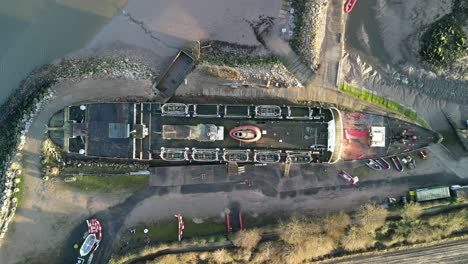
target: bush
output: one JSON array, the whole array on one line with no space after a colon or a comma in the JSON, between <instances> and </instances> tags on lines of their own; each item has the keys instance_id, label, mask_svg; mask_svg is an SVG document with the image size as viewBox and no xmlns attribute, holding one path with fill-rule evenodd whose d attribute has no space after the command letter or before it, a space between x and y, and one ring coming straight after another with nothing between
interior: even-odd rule
<instances>
[{"instance_id":1,"label":"bush","mask_svg":"<svg viewBox=\"0 0 468 264\"><path fill-rule=\"evenodd\" d=\"M349 215L343 212L339 212L341 213L328 215L323 219L323 225L322 225L325 232L332 238L336 240L338 240L343 234L345 229L349 226L350 222L350 218Z\"/></svg>"},{"instance_id":2,"label":"bush","mask_svg":"<svg viewBox=\"0 0 468 264\"><path fill-rule=\"evenodd\" d=\"M322 230L321 226L316 223L314 223L308 219L295 217L292 217L288 222L284 222L280 224L279 229L279 235L282 240L290 244L294 245L303 243L306 240L311 236L315 234L321 234Z\"/></svg>"},{"instance_id":3,"label":"bush","mask_svg":"<svg viewBox=\"0 0 468 264\"><path fill-rule=\"evenodd\" d=\"M240 247L247 250L250 250L256 247L258 243L261 239L261 231L257 229L252 229L250 230L244 230L236 233L232 241L235 246Z\"/></svg>"},{"instance_id":4,"label":"bush","mask_svg":"<svg viewBox=\"0 0 468 264\"><path fill-rule=\"evenodd\" d=\"M423 211L423 209L419 203L416 203L412 202L410 203L405 205L402 212L401 213L402 218L406 220L414 220L418 219L421 215Z\"/></svg>"},{"instance_id":5,"label":"bush","mask_svg":"<svg viewBox=\"0 0 468 264\"><path fill-rule=\"evenodd\" d=\"M372 234L368 232L364 229L357 226L352 226L345 236L341 239L341 244L343 248L349 251L353 251L366 249L373 246L374 244L374 240Z\"/></svg>"},{"instance_id":6,"label":"bush","mask_svg":"<svg viewBox=\"0 0 468 264\"><path fill-rule=\"evenodd\" d=\"M233 260L231 253L227 251L227 250L223 248L224 249L219 249L212 253L211 255L214 262L219 264L232 262Z\"/></svg>"},{"instance_id":7,"label":"bush","mask_svg":"<svg viewBox=\"0 0 468 264\"><path fill-rule=\"evenodd\" d=\"M299 263L329 254L335 247L335 244L332 239L324 235L316 235L311 237L307 240L303 241L303 243L294 245L288 249L284 259L286 263L290 263L292 264Z\"/></svg>"},{"instance_id":8,"label":"bush","mask_svg":"<svg viewBox=\"0 0 468 264\"><path fill-rule=\"evenodd\" d=\"M191 253L178 254L178 260L180 260L176 263L190 264L194 264L197 263L198 259L198 254L193 252L189 252Z\"/></svg>"},{"instance_id":9,"label":"bush","mask_svg":"<svg viewBox=\"0 0 468 264\"><path fill-rule=\"evenodd\" d=\"M417 224L413 225L409 230L406 241L410 243L425 242L441 239L443 235L443 230L437 227L432 227L426 224L421 222L417 222Z\"/></svg>"},{"instance_id":10,"label":"bush","mask_svg":"<svg viewBox=\"0 0 468 264\"><path fill-rule=\"evenodd\" d=\"M375 204L367 204L360 207L357 213L357 217L360 221L359 224L363 230L368 233L372 233L378 228L384 225L385 223L388 212L387 210L376 206Z\"/></svg>"},{"instance_id":11,"label":"bush","mask_svg":"<svg viewBox=\"0 0 468 264\"><path fill-rule=\"evenodd\" d=\"M279 242L268 242L264 243L261 243L258 248L258 249L251 262L255 264L266 263L271 263L275 261L278 261L278 263L281 263L281 252L284 250L281 243Z\"/></svg>"},{"instance_id":12,"label":"bush","mask_svg":"<svg viewBox=\"0 0 468 264\"><path fill-rule=\"evenodd\" d=\"M451 64L457 59L468 55L468 34L464 33L461 25L464 23L463 19L457 19L456 14L461 10L454 10L454 12L445 16L431 25L421 38L421 46L419 54L423 60L437 67L445 67ZM468 13L468 8L466 8L460 12Z\"/></svg>"},{"instance_id":13,"label":"bush","mask_svg":"<svg viewBox=\"0 0 468 264\"><path fill-rule=\"evenodd\" d=\"M178 259L176 255L172 255L172 254L170 255L165 255L161 257L157 258L149 263L150 264L169 264L178 263Z\"/></svg>"},{"instance_id":14,"label":"bush","mask_svg":"<svg viewBox=\"0 0 468 264\"><path fill-rule=\"evenodd\" d=\"M431 217L428 221L428 225L434 227L438 227L442 230L444 235L447 236L456 231L468 228L468 210L464 209L457 212L454 212L443 215L439 215Z\"/></svg>"}]
</instances>

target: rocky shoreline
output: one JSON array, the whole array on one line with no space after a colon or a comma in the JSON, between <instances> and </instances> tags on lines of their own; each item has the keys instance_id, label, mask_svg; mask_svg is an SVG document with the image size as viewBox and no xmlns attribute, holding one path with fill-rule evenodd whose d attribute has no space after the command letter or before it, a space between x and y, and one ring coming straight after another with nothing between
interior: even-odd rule
<instances>
[{"instance_id":1,"label":"rocky shoreline","mask_svg":"<svg viewBox=\"0 0 468 264\"><path fill-rule=\"evenodd\" d=\"M45 104L54 98L54 92L52 88L55 84L63 80L78 82L82 80L95 78L102 79L123 79L134 80L149 79L154 81L156 74L150 67L144 64L132 62L127 58L93 58L85 60L71 59L63 60L57 64L43 66L32 72L30 76L21 83L19 88L14 92L0 108L2 115L0 119L0 132L2 136L0 140L0 190L2 194L1 198L0 221L0 238L4 237L8 229L9 223L14 216L21 192L20 188L22 171L22 156L21 152L26 142L26 135L34 118Z\"/></svg>"},{"instance_id":2,"label":"rocky shoreline","mask_svg":"<svg viewBox=\"0 0 468 264\"><path fill-rule=\"evenodd\" d=\"M295 20L296 27L294 36L290 42L292 47L303 59L308 66L312 68L318 68L320 56L320 51L324 37L325 31L325 23L328 3L324 0L301 0L293 2L293 6L298 14Z\"/></svg>"}]
</instances>

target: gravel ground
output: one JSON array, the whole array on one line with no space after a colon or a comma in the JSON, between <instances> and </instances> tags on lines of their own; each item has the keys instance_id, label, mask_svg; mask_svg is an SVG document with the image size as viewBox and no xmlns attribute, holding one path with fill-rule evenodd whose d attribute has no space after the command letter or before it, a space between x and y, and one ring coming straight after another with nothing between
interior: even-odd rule
<instances>
[{"instance_id":1,"label":"gravel ground","mask_svg":"<svg viewBox=\"0 0 468 264\"><path fill-rule=\"evenodd\" d=\"M232 73L230 78L226 79L226 85L239 86L242 84L267 88L267 86L270 86L278 88L300 87L301 85L297 79L281 64L268 65L262 66L242 66L234 67L218 66L207 64L202 64L197 67L196 71L209 72L213 72L213 70L220 71L227 71ZM222 77L218 74L214 74L215 78L217 76Z\"/></svg>"}]
</instances>

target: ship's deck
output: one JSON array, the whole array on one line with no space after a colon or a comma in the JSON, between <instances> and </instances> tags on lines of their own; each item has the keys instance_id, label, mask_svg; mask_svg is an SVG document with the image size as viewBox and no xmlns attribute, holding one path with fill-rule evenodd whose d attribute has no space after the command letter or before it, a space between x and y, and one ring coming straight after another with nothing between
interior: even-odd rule
<instances>
[{"instance_id":1,"label":"ship's deck","mask_svg":"<svg viewBox=\"0 0 468 264\"><path fill-rule=\"evenodd\" d=\"M377 115L342 111L343 133L344 137L342 144L341 158L344 160L356 160L390 156L416 149L424 147L432 143L437 141L437 134L427 129L404 121ZM385 127L385 147L371 147L369 133L372 126L381 126ZM408 140L403 140L402 135L403 131L407 135L411 135ZM413 134L416 138L412 139Z\"/></svg>"},{"instance_id":2,"label":"ship's deck","mask_svg":"<svg viewBox=\"0 0 468 264\"><path fill-rule=\"evenodd\" d=\"M335 127L332 111L323 108L299 106L290 107L266 106L266 111L274 111L282 113L276 117L263 118L257 115L258 107L245 105L195 105L173 104L165 109L160 103L104 103L85 105L84 110L79 106L72 106L57 113L51 120L48 136L53 136L54 142L59 142L58 131L63 135L63 144L69 152L81 153L87 156L117 158L151 160L158 162L168 162L163 156L161 147L173 159L171 155L177 155L175 163L208 162L221 161L224 154L234 150L244 152L240 157L249 156L248 162L253 162L256 151L271 151L268 155L281 155L280 161L286 161L290 151L301 151L302 155L311 155L312 162L326 162L330 160L333 151L341 154L341 160L354 160L388 156L406 152L426 146L438 140L438 134L425 128L399 120L377 115L342 111ZM222 140L206 141L210 137L189 137L192 139L163 139L162 130L163 125L182 125L195 127L200 124L210 124L224 128ZM245 143L232 139L228 133L233 127L251 125L258 127L262 132L262 136L257 142ZM372 146L370 133L373 127L380 127L381 135L379 146ZM195 152L208 148L204 155L218 155L216 159L194 158ZM335 133L342 128L344 133ZM64 119L62 123L54 119ZM274 158L274 162L278 162L278 158Z\"/></svg>"},{"instance_id":3,"label":"ship's deck","mask_svg":"<svg viewBox=\"0 0 468 264\"><path fill-rule=\"evenodd\" d=\"M151 135L151 149L156 150L162 147L171 148L182 148L186 147L203 148L215 148L254 149L275 149L298 150L309 150L311 145L322 145L326 147L328 143L328 124L294 120L247 120L220 118L186 117L163 117L159 115L152 116ZM167 139L163 139L161 133L163 125L197 125L200 124L211 124L224 127L224 140L220 141L206 142L202 142L194 140ZM258 127L262 132L262 137L257 142L249 143L245 143L232 139L229 135L229 131L236 126L252 125Z\"/></svg>"},{"instance_id":4,"label":"ship's deck","mask_svg":"<svg viewBox=\"0 0 468 264\"><path fill-rule=\"evenodd\" d=\"M134 112L132 105L125 103L107 103L105 104L92 104L87 106L87 121L88 127L86 145L86 150L89 156L124 158L133 158L133 142L131 138L109 138L109 123L120 124L130 124L133 122Z\"/></svg>"}]
</instances>

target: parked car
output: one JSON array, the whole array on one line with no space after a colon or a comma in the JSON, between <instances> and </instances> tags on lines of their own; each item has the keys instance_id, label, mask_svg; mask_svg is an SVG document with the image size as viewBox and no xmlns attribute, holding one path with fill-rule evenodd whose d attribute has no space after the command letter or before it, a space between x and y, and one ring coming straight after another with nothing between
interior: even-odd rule
<instances>
[{"instance_id":1,"label":"parked car","mask_svg":"<svg viewBox=\"0 0 468 264\"><path fill-rule=\"evenodd\" d=\"M416 167L416 163L414 159L410 156L408 154L408 156L402 159L401 160L403 164L407 165L409 169L415 169Z\"/></svg>"},{"instance_id":2,"label":"parked car","mask_svg":"<svg viewBox=\"0 0 468 264\"><path fill-rule=\"evenodd\" d=\"M407 197L406 196L402 196L401 199L401 203L404 205L408 204L407 203Z\"/></svg>"}]
</instances>

